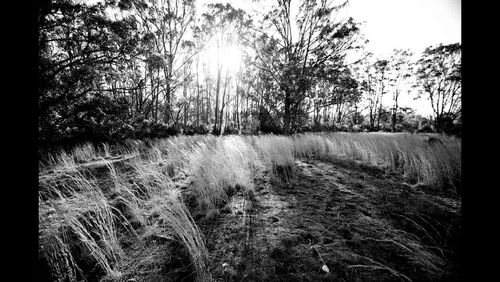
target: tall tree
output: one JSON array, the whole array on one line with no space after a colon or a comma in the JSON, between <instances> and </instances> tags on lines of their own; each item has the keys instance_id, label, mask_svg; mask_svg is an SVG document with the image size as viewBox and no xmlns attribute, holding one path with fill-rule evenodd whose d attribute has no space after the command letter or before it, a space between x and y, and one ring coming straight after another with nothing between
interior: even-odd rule
<instances>
[{"instance_id":1,"label":"tall tree","mask_svg":"<svg viewBox=\"0 0 500 282\"><path fill-rule=\"evenodd\" d=\"M361 82L361 91L365 93L364 97L367 102L366 108L368 109L369 125L372 131L379 126L380 118L380 114L382 111L383 105L382 100L383 96L386 92L387 79L386 72L388 64L388 60L377 59L373 59L370 55L369 59L363 61L362 64L357 66L357 75Z\"/></svg>"},{"instance_id":2,"label":"tall tree","mask_svg":"<svg viewBox=\"0 0 500 282\"><path fill-rule=\"evenodd\" d=\"M454 44L442 45L426 48L418 62L417 77L417 83L429 99L431 104L434 116L434 125L437 130L443 130L453 122L461 117L461 46L458 42Z\"/></svg>"},{"instance_id":3,"label":"tall tree","mask_svg":"<svg viewBox=\"0 0 500 282\"><path fill-rule=\"evenodd\" d=\"M194 20L195 14L195 9L194 0L156 0L154 1L142 0L131 1L137 20L140 24L144 36L151 43L152 49L147 61L154 61L159 70L160 68L163 76L158 78L158 85L161 86L164 98L164 102L163 121L167 124L171 123L172 113L172 98L177 88L183 84L183 79L180 79L183 72L183 67L196 53L197 49L191 48L182 48L192 46L194 43L186 39L188 30ZM156 91L160 90L159 86Z\"/></svg>"},{"instance_id":4,"label":"tall tree","mask_svg":"<svg viewBox=\"0 0 500 282\"><path fill-rule=\"evenodd\" d=\"M383 116L383 97L386 93L387 91L386 89L388 84L387 77L387 72L389 68L389 61L387 60L377 60L374 65L375 72L377 77L376 77L378 85L378 92L379 94L377 98L378 99L377 128L378 129L380 129L380 122Z\"/></svg>"},{"instance_id":5,"label":"tall tree","mask_svg":"<svg viewBox=\"0 0 500 282\"><path fill-rule=\"evenodd\" d=\"M411 83L409 80L413 71L413 66L410 62L412 54L410 50L395 49L389 59L389 71L388 75L389 79L389 85L391 89L392 93L392 97L393 105L391 111L392 111L391 122L391 128L393 132L396 130L397 116L399 108L399 98L401 94Z\"/></svg>"},{"instance_id":6,"label":"tall tree","mask_svg":"<svg viewBox=\"0 0 500 282\"><path fill-rule=\"evenodd\" d=\"M322 109L327 109L327 112L332 114L332 122L340 123L351 104L358 102L361 98L361 93L359 89L358 83L348 67L344 67L339 69L330 69L330 73L324 73L317 84L314 90L315 94L313 97L315 114L313 119L316 126L319 126L321 118L320 113Z\"/></svg>"},{"instance_id":7,"label":"tall tree","mask_svg":"<svg viewBox=\"0 0 500 282\"><path fill-rule=\"evenodd\" d=\"M125 119L127 102L125 97L117 95L117 86L109 80L118 68L126 64L134 54L137 42L137 38L134 33L135 27L134 22L130 16L115 20L111 19L106 12L107 8L121 9L111 1L89 5L69 0L57 0L48 2L39 12L39 116L40 142L55 142L71 137L83 139L98 136L103 137L102 133L111 129L107 128L113 120L108 115L118 115L121 119Z\"/></svg>"},{"instance_id":8,"label":"tall tree","mask_svg":"<svg viewBox=\"0 0 500 282\"><path fill-rule=\"evenodd\" d=\"M221 110L225 106L220 104L221 77L223 72L221 58L225 54L221 54L221 50L228 45L236 41L235 38L239 30L241 30L247 19L247 16L244 11L240 9L236 9L229 4L215 3L217 4L209 4L207 12L203 14L204 20L203 29L210 33L213 36L216 43L217 57L217 78L215 96L215 115L213 131L214 134L220 134L223 117ZM228 82L227 75L224 83ZM225 103L223 99L221 103Z\"/></svg>"},{"instance_id":9,"label":"tall tree","mask_svg":"<svg viewBox=\"0 0 500 282\"><path fill-rule=\"evenodd\" d=\"M332 1L320 0L306 0L299 3L297 15L292 14L291 0L278 0L276 6L264 19L265 26L250 36L244 36L247 46L252 47L256 55L255 66L272 77L279 86L283 96L283 117L284 129L286 133L291 133L295 128L301 112L303 112L302 106L316 80L325 69L338 67L345 56L344 51L353 47L356 32L358 28L352 19L337 22L333 20L333 13L337 12L346 5L347 1L338 5L333 5ZM272 33L263 31L263 29L273 30Z\"/></svg>"}]
</instances>

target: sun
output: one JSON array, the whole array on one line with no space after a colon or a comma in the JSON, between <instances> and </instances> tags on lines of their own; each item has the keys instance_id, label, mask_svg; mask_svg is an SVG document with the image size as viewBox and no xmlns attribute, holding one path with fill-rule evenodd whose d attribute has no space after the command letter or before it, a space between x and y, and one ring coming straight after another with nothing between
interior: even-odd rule
<instances>
[{"instance_id":1,"label":"sun","mask_svg":"<svg viewBox=\"0 0 500 282\"><path fill-rule=\"evenodd\" d=\"M230 73L235 73L239 71L241 64L242 56L240 48L234 45L229 45L224 48L221 53L221 61L223 68L229 72Z\"/></svg>"},{"instance_id":2,"label":"sun","mask_svg":"<svg viewBox=\"0 0 500 282\"><path fill-rule=\"evenodd\" d=\"M220 65L221 69L221 73L225 74L226 72L230 75L235 75L240 69L242 61L242 54L241 50L237 45L233 44L227 44L222 46L218 48L213 43L201 53L201 57L204 62L209 66L209 70L211 75L217 75L217 66Z\"/></svg>"}]
</instances>

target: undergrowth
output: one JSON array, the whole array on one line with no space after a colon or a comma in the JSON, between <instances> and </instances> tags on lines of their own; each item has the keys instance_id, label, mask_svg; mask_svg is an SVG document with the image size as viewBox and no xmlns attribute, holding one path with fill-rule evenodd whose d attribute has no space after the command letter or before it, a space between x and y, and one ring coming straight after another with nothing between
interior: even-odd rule
<instances>
[{"instance_id":1,"label":"undergrowth","mask_svg":"<svg viewBox=\"0 0 500 282\"><path fill-rule=\"evenodd\" d=\"M164 242L178 242L188 255L190 264L198 282L212 279L207 267L208 256L203 236L192 217L192 212L211 216L228 203L235 190L242 189L249 195L254 195L254 180L264 169L285 182L296 175L295 160L301 158L338 158L366 164L399 173L408 183L460 195L461 169L461 140L453 137L406 134L365 133L323 133L319 134L299 134L288 137L271 135L253 136L230 136L218 137L207 135L184 136L146 141L129 140L118 146L103 144L97 147L87 144L52 155L40 162L39 189L39 256L54 281L75 280L118 280L132 277L138 273L147 279L168 271L168 258L161 255ZM190 195L193 203L186 203L186 195ZM438 138L439 142L429 142ZM94 162L95 166L87 165Z\"/></svg>"}]
</instances>

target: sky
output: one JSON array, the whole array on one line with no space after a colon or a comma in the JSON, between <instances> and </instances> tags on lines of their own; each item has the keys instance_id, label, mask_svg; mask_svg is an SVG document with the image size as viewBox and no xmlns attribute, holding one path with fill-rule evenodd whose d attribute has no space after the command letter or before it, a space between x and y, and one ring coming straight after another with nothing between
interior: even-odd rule
<instances>
[{"instance_id":1,"label":"sky","mask_svg":"<svg viewBox=\"0 0 500 282\"><path fill-rule=\"evenodd\" d=\"M364 23L363 30L365 36L369 41L367 49L379 56L386 56L395 48L408 48L418 53L424 50L428 46L432 45L461 42L461 0L351 0L344 12L347 16L351 16L356 20ZM275 0L196 0L198 8L207 3L227 2L238 8L249 10L255 10L263 12L263 7L268 7L276 2ZM101 0L80 0L90 3L98 2ZM299 3L300 0L292 0L292 3Z\"/></svg>"},{"instance_id":2,"label":"sky","mask_svg":"<svg viewBox=\"0 0 500 282\"><path fill-rule=\"evenodd\" d=\"M428 46L432 45L461 42L461 0L351 0L350 4L346 9L346 13L351 14L354 19L365 22L364 31L366 38L371 41L368 44L368 48L376 54L387 55L393 48L409 48L416 52L421 52Z\"/></svg>"},{"instance_id":3,"label":"sky","mask_svg":"<svg viewBox=\"0 0 500 282\"><path fill-rule=\"evenodd\" d=\"M426 47L440 44L461 43L461 0L351 0L345 12L356 20L363 22L363 33L369 41L365 49L373 53L377 57L382 58L388 57L393 49L410 49L418 56ZM401 95L400 100L401 106L408 106L416 110L417 114L428 116L433 112L428 100L424 99L414 100L411 95ZM385 95L384 103L389 103L390 95Z\"/></svg>"},{"instance_id":4,"label":"sky","mask_svg":"<svg viewBox=\"0 0 500 282\"><path fill-rule=\"evenodd\" d=\"M417 55L421 54L426 47L440 44L461 43L461 0L351 0L343 12L345 17L351 16L357 21L363 23L362 32L369 41L365 50L371 52L378 58L387 58L393 49L409 49ZM409 106L415 109L417 113L426 116L430 115L432 111L429 101L423 99L415 100L408 95L401 95L400 100L401 106ZM251 0L229 0L221 2L228 2L238 8L262 11L262 8L275 3L275 0L262 0L255 3ZM198 0L199 5L211 2L213 0ZM384 102L389 103L390 95L386 95ZM292 0L292 4L296 3L300 0Z\"/></svg>"},{"instance_id":5,"label":"sky","mask_svg":"<svg viewBox=\"0 0 500 282\"><path fill-rule=\"evenodd\" d=\"M351 0L343 12L345 17L351 16L357 21L363 23L362 32L369 41L366 47L366 51L372 52L376 58L387 58L393 49L409 49L418 55L427 47L442 44L461 42L461 0ZM273 0L196 0L196 4L199 8L208 3L227 2L235 7L250 11L263 12L277 1ZM409 106L417 110L419 114L426 116L432 113L429 101L423 100L414 100L407 95L401 98L401 106ZM292 5L297 4L301 0L292 0ZM91 2L95 2L100 0L85 0Z\"/></svg>"},{"instance_id":6,"label":"sky","mask_svg":"<svg viewBox=\"0 0 500 282\"><path fill-rule=\"evenodd\" d=\"M363 32L369 41L367 48L376 55L383 56L387 55L395 48L409 48L416 52L421 52L427 47L432 45L461 42L461 0L352 0L344 10L345 16L351 16L357 21L364 22ZM262 0L258 1L250 0L197 0L198 5L216 2L229 3L236 7L248 10L257 10L262 12L264 9L277 2L273 0ZM292 0L292 5L299 2L301 0Z\"/></svg>"}]
</instances>

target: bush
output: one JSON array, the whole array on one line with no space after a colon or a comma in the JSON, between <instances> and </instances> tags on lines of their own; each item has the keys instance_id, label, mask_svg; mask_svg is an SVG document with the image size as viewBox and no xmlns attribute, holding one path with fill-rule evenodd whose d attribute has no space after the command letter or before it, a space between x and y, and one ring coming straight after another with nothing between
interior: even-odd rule
<instances>
[{"instance_id":1,"label":"bush","mask_svg":"<svg viewBox=\"0 0 500 282\"><path fill-rule=\"evenodd\" d=\"M201 124L197 126L195 125L188 125L184 127L183 134L189 136L199 134L207 134L209 133L211 129L210 125L206 124Z\"/></svg>"},{"instance_id":2,"label":"bush","mask_svg":"<svg viewBox=\"0 0 500 282\"><path fill-rule=\"evenodd\" d=\"M417 128L417 133L435 133L434 127L432 125L428 124L427 124L423 126L418 129Z\"/></svg>"},{"instance_id":3,"label":"bush","mask_svg":"<svg viewBox=\"0 0 500 282\"><path fill-rule=\"evenodd\" d=\"M237 128L235 127L230 126L226 126L223 133L224 135L239 134L239 132Z\"/></svg>"}]
</instances>

